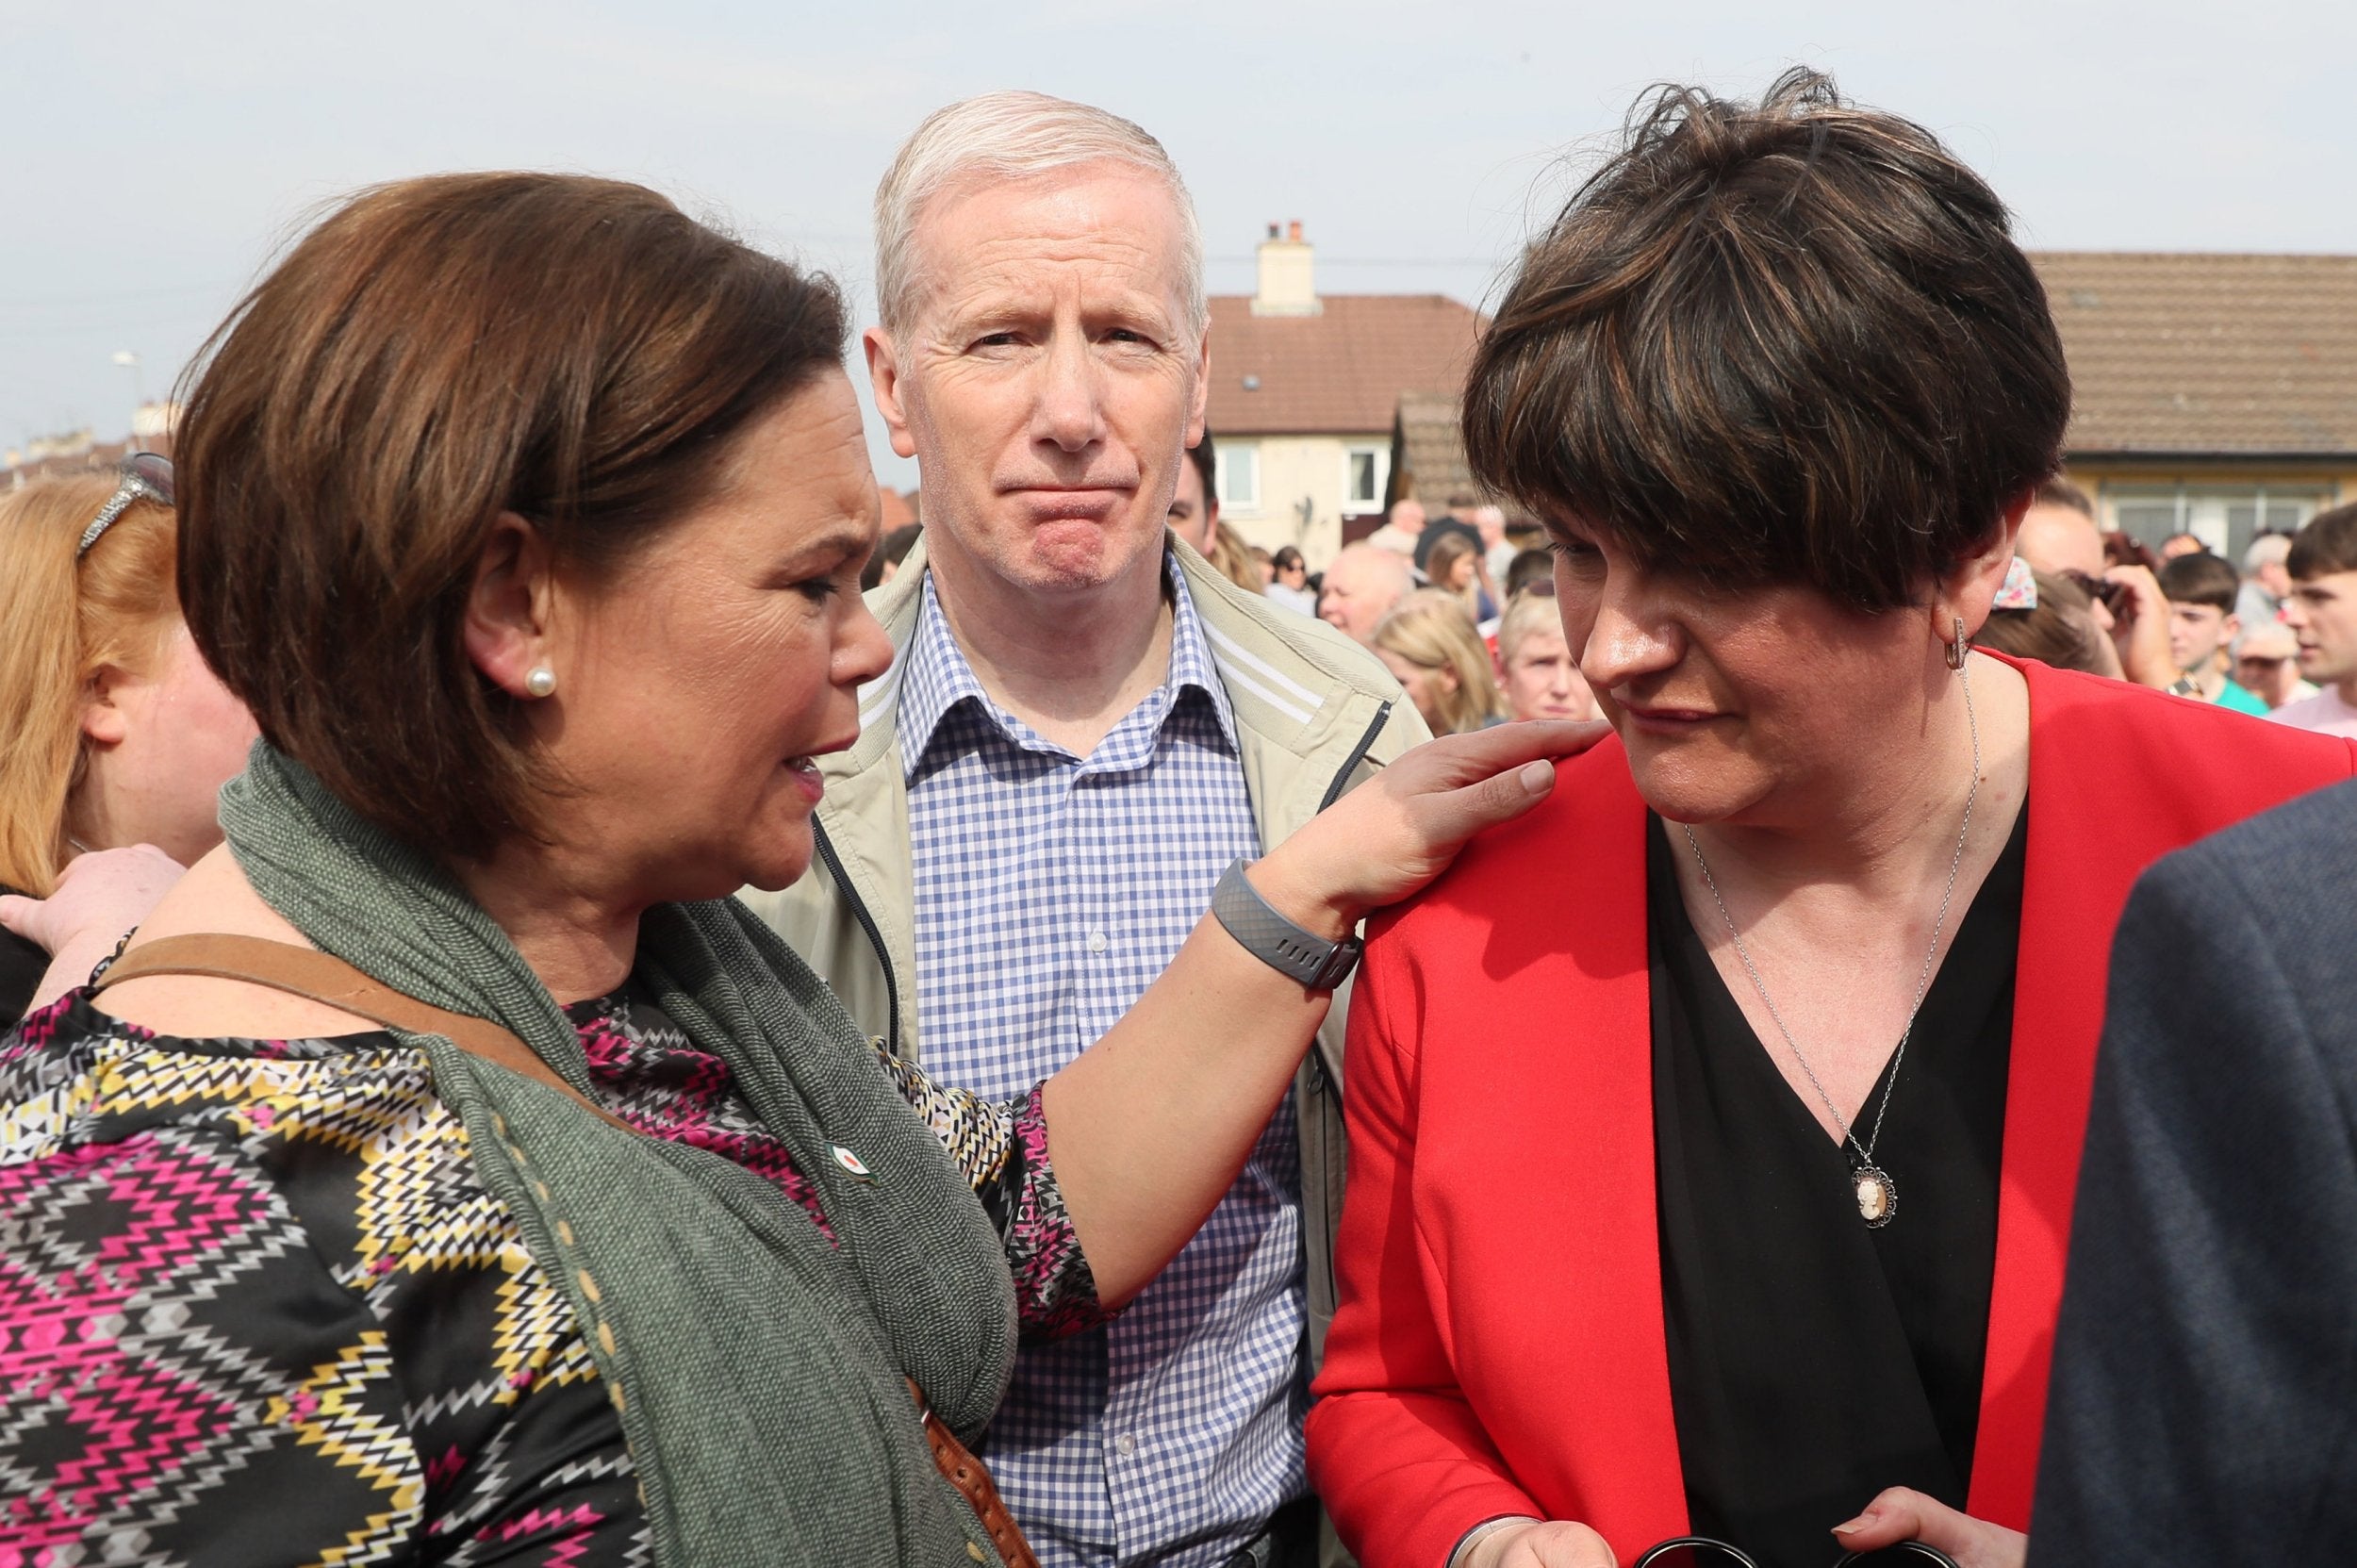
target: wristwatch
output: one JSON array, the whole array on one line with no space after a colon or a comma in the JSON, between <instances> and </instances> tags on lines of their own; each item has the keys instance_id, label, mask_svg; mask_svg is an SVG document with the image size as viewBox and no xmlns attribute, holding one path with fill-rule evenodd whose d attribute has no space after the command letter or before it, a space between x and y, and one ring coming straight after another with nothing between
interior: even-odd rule
<instances>
[{"instance_id":1,"label":"wristwatch","mask_svg":"<svg viewBox=\"0 0 2357 1568\"><path fill-rule=\"evenodd\" d=\"M1235 941L1255 956L1313 991L1330 991L1350 974L1361 957L1364 946L1355 934L1331 942L1305 929L1279 913L1263 899L1245 875L1246 861L1241 856L1230 863L1217 883L1211 910Z\"/></svg>"}]
</instances>

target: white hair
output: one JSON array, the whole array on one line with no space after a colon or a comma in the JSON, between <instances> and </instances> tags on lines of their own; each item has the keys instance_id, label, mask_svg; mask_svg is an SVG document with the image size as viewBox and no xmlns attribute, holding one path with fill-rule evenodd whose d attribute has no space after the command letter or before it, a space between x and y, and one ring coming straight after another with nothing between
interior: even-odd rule
<instances>
[{"instance_id":1,"label":"white hair","mask_svg":"<svg viewBox=\"0 0 2357 1568\"><path fill-rule=\"evenodd\" d=\"M2264 643L2297 649L2297 636L2290 627L2280 621L2266 621L2243 629L2233 641L2231 652L2233 656L2238 658L2250 647Z\"/></svg>"},{"instance_id":2,"label":"white hair","mask_svg":"<svg viewBox=\"0 0 2357 1568\"><path fill-rule=\"evenodd\" d=\"M1032 91L1004 91L969 98L936 110L903 143L877 190L874 214L879 316L887 332L901 332L909 320L916 288L914 234L926 206L948 188L979 177L1009 181L1029 179L1078 165L1104 161L1123 163L1152 173L1165 183L1177 210L1181 233L1179 263L1191 329L1199 338L1208 322L1200 230L1192 199L1178 170L1160 142L1137 124L1108 111Z\"/></svg>"},{"instance_id":3,"label":"white hair","mask_svg":"<svg viewBox=\"0 0 2357 1568\"><path fill-rule=\"evenodd\" d=\"M2287 561L2292 542L2289 536L2278 534L2264 534L2253 539L2245 553L2244 571L2246 575L2255 575L2264 565L2281 565Z\"/></svg>"}]
</instances>

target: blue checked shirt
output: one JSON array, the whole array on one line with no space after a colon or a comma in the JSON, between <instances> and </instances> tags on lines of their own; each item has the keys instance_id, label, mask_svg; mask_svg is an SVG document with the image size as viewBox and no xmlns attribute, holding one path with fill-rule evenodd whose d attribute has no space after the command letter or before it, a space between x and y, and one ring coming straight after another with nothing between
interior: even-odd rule
<instances>
[{"instance_id":1,"label":"blue checked shirt","mask_svg":"<svg viewBox=\"0 0 2357 1568\"><path fill-rule=\"evenodd\" d=\"M1178 950L1231 858L1260 852L1228 702L1182 579L1168 571L1175 605L1169 674L1082 760L1044 738L987 696L954 640L928 579L896 719L906 769L916 896L915 931L922 1057L929 1074L994 1098L1017 1095L1075 1058L1123 1016ZM1304 1305L1298 1144L1290 1096L1258 1142L1237 1183L1170 1267L1106 1329L1025 1349L982 1453L1046 1568L1151 1563L1160 1568L1215 1566L1257 1533L1278 1507L1307 1491L1302 1443Z\"/></svg>"}]
</instances>

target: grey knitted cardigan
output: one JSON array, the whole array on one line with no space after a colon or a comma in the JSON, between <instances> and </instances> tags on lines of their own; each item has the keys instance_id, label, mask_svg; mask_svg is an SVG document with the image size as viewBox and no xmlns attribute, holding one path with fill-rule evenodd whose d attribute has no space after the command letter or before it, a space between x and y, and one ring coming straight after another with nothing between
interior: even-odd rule
<instances>
[{"instance_id":1,"label":"grey knitted cardigan","mask_svg":"<svg viewBox=\"0 0 2357 1568\"><path fill-rule=\"evenodd\" d=\"M986 1534L931 1461L902 1374L914 1378L947 1422L970 1436L987 1420L1006 1388L1016 1336L1013 1282L997 1235L941 1146L878 1069L872 1052L825 984L734 900L655 907L644 916L635 974L699 1048L725 1060L756 1113L815 1184L837 1246L765 1180L706 1151L611 1128L552 1090L471 1056L439 1036L420 1036L440 1098L464 1121L481 1180L517 1219L533 1260L566 1293L621 1417L662 1568L839 1568L897 1563L964 1568L999 1561ZM437 862L360 819L299 765L257 742L245 773L223 789L221 817L235 859L260 896L318 946L412 997L507 1026L574 1086L588 1091L587 1064L574 1030L501 931Z\"/></svg>"}]
</instances>

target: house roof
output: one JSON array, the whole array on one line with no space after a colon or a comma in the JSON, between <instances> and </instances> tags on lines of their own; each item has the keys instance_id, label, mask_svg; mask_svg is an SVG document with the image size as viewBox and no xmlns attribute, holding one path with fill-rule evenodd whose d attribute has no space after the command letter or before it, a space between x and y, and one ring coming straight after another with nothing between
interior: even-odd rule
<instances>
[{"instance_id":1,"label":"house roof","mask_svg":"<svg viewBox=\"0 0 2357 1568\"><path fill-rule=\"evenodd\" d=\"M2075 408L2066 445L2068 453L2280 455L2357 454L2357 256L2123 253L2040 253L2032 258L2047 287L2074 381Z\"/></svg>"},{"instance_id":2,"label":"house roof","mask_svg":"<svg viewBox=\"0 0 2357 1568\"><path fill-rule=\"evenodd\" d=\"M2357 256L2048 252L2031 256L2049 292L2074 383L2074 411L2065 448L2074 459L2098 454L2280 457L2357 455ZM1455 427L1457 394L1453 382L1441 397L1414 390L1396 402L1402 460L1425 496L1462 487L1468 478ZM1214 338L1214 364L1226 371Z\"/></svg>"},{"instance_id":3,"label":"house roof","mask_svg":"<svg viewBox=\"0 0 2357 1568\"><path fill-rule=\"evenodd\" d=\"M1333 295L1322 297L1319 315L1254 316L1248 296L1216 297L1210 300L1211 372L1208 419L1214 437L1302 434L1378 434L1390 432L1403 392L1435 392L1454 397L1462 384L1484 318L1471 307L1442 295Z\"/></svg>"},{"instance_id":4,"label":"house roof","mask_svg":"<svg viewBox=\"0 0 2357 1568\"><path fill-rule=\"evenodd\" d=\"M1397 402L1395 433L1398 470L1393 475L1394 490L1414 495L1431 504L1459 492L1486 493L1474 480L1463 448L1459 423L1459 397L1456 392L1410 392L1403 393Z\"/></svg>"}]
</instances>

